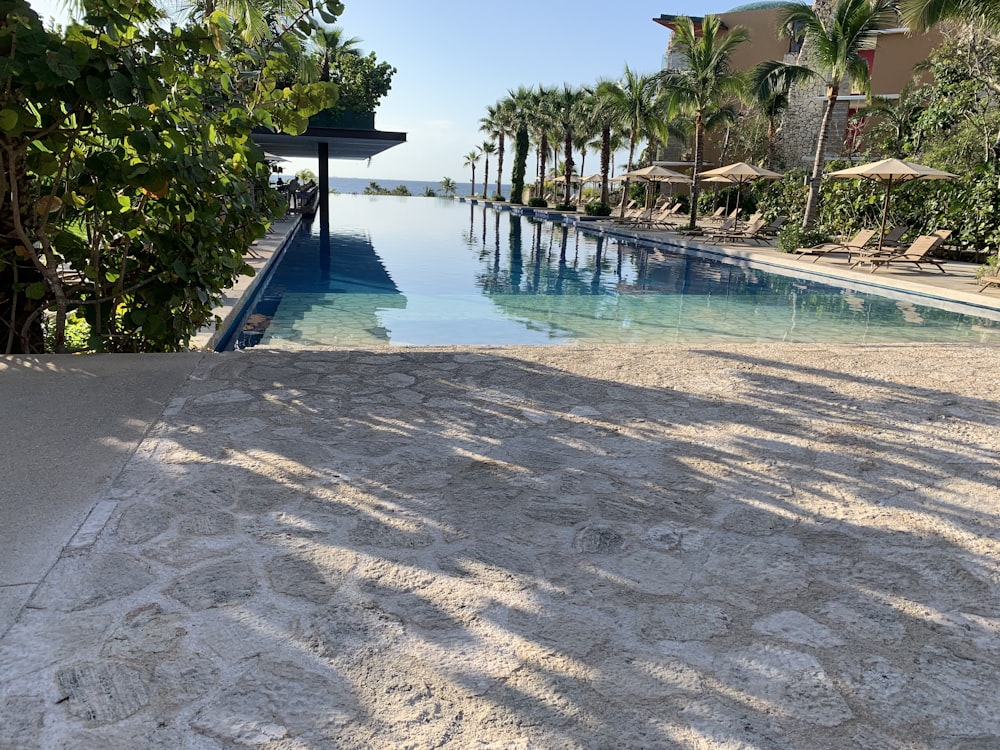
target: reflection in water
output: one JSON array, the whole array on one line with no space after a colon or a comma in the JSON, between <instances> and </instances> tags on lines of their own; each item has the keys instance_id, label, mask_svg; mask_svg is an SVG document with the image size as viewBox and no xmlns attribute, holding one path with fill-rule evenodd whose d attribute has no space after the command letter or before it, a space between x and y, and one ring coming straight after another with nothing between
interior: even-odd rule
<instances>
[{"instance_id":1,"label":"reflection in water","mask_svg":"<svg viewBox=\"0 0 1000 750\"><path fill-rule=\"evenodd\" d=\"M303 345L427 344L620 343L692 343L764 341L877 343L907 341L998 341L998 322L760 271L742 262L700 257L680 251L652 250L578 229L475 205L420 199L335 196L330 205L338 206L325 249L317 233L304 232L287 253L254 308L239 346L296 344Z\"/></svg>"},{"instance_id":2,"label":"reflection in water","mask_svg":"<svg viewBox=\"0 0 1000 750\"><path fill-rule=\"evenodd\" d=\"M332 332L324 330L321 318L331 302L340 306L340 320L348 320L369 339L390 341L390 332L380 324L380 313L388 308L405 309L408 300L399 291L366 235L339 235L332 244L329 233L314 233L304 226L295 241L295 252L285 254L253 308L234 346L238 349L252 347L266 339L276 338L304 345L337 343L329 339Z\"/></svg>"}]
</instances>

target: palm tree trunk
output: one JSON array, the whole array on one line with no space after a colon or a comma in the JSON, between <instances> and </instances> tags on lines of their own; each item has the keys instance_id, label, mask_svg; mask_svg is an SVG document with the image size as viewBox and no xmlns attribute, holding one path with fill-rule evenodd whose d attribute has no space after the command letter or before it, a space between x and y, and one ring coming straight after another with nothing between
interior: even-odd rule
<instances>
[{"instance_id":1,"label":"palm tree trunk","mask_svg":"<svg viewBox=\"0 0 1000 750\"><path fill-rule=\"evenodd\" d=\"M497 195L502 195L501 189L504 148L505 141L503 132L498 133L498 147L497 186L496 191Z\"/></svg>"},{"instance_id":2,"label":"palm tree trunk","mask_svg":"<svg viewBox=\"0 0 1000 750\"><path fill-rule=\"evenodd\" d=\"M606 205L609 203L609 189L608 185L611 153L610 144L610 125L606 124L602 127L601 140L601 202Z\"/></svg>"},{"instance_id":3,"label":"palm tree trunk","mask_svg":"<svg viewBox=\"0 0 1000 750\"><path fill-rule=\"evenodd\" d=\"M485 160L484 171L483 192L482 197L486 200L489 178L489 156L487 155Z\"/></svg>"},{"instance_id":4,"label":"palm tree trunk","mask_svg":"<svg viewBox=\"0 0 1000 750\"><path fill-rule=\"evenodd\" d=\"M810 181L809 190L802 226L804 228L808 228L813 224L818 213L820 193L820 184L825 158L826 145L828 140L833 111L837 102L838 92L837 87L829 87L827 97L827 102L821 123Z\"/></svg>"},{"instance_id":5,"label":"palm tree trunk","mask_svg":"<svg viewBox=\"0 0 1000 750\"><path fill-rule=\"evenodd\" d=\"M545 174L548 146L547 134L543 132L541 136L541 141L539 149L539 180L538 197L544 198L544 188Z\"/></svg>"},{"instance_id":6,"label":"palm tree trunk","mask_svg":"<svg viewBox=\"0 0 1000 750\"><path fill-rule=\"evenodd\" d=\"M772 114L768 116L768 141L766 150L767 168L772 169L775 161L775 144L777 127L776 122L776 116Z\"/></svg>"},{"instance_id":7,"label":"palm tree trunk","mask_svg":"<svg viewBox=\"0 0 1000 750\"><path fill-rule=\"evenodd\" d=\"M475 197L475 164L473 164L471 168L471 175L472 173L471 182L470 197Z\"/></svg>"},{"instance_id":8,"label":"palm tree trunk","mask_svg":"<svg viewBox=\"0 0 1000 750\"><path fill-rule=\"evenodd\" d=\"M510 197L511 203L523 204L524 177L526 169L526 162L529 149L529 138L527 129L519 126L515 135L515 162L512 171L512 188Z\"/></svg>"},{"instance_id":9,"label":"palm tree trunk","mask_svg":"<svg viewBox=\"0 0 1000 750\"><path fill-rule=\"evenodd\" d=\"M697 113L695 119L694 165L692 175L692 182L690 194L690 206L689 229L695 230L698 213L698 204L699 190L698 179L703 158L703 125L701 114Z\"/></svg>"},{"instance_id":10,"label":"palm tree trunk","mask_svg":"<svg viewBox=\"0 0 1000 750\"><path fill-rule=\"evenodd\" d=\"M627 166L627 172L632 170L633 159L636 141L635 133L635 129L633 129L630 135L629 152ZM625 208L628 199L629 181L627 178L623 183L623 193L620 205L620 217L624 217Z\"/></svg>"},{"instance_id":11,"label":"palm tree trunk","mask_svg":"<svg viewBox=\"0 0 1000 750\"><path fill-rule=\"evenodd\" d=\"M572 153L573 144L572 143L572 130L565 130L564 148L565 176L564 204L569 204L571 197L571 180L574 163Z\"/></svg>"}]
</instances>

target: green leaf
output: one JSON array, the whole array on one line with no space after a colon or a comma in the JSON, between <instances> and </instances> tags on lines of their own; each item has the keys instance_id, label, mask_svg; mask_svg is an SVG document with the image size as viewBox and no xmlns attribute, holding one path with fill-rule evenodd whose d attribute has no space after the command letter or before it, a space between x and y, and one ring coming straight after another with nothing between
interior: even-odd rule
<instances>
[{"instance_id":1,"label":"green leaf","mask_svg":"<svg viewBox=\"0 0 1000 750\"><path fill-rule=\"evenodd\" d=\"M19 120L17 111L8 108L6 109L0 110L0 130L8 132L14 131L18 124L18 120Z\"/></svg>"},{"instance_id":2,"label":"green leaf","mask_svg":"<svg viewBox=\"0 0 1000 750\"><path fill-rule=\"evenodd\" d=\"M112 94L117 100L123 104L127 104L132 103L135 99L131 83L128 78L119 72L115 72L111 77L108 82Z\"/></svg>"},{"instance_id":3,"label":"green leaf","mask_svg":"<svg viewBox=\"0 0 1000 750\"><path fill-rule=\"evenodd\" d=\"M25 291L25 295L28 299L37 300L43 299L45 296L47 288L47 284L44 282L35 282L26 286Z\"/></svg>"}]
</instances>

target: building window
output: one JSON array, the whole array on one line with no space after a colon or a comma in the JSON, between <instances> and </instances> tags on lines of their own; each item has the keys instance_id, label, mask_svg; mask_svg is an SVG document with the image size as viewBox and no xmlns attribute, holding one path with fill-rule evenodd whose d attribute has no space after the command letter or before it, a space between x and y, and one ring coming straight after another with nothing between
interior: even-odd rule
<instances>
[{"instance_id":1,"label":"building window","mask_svg":"<svg viewBox=\"0 0 1000 750\"><path fill-rule=\"evenodd\" d=\"M789 43L789 54L796 55L801 51L804 39L803 30L803 25L800 21L793 25Z\"/></svg>"}]
</instances>

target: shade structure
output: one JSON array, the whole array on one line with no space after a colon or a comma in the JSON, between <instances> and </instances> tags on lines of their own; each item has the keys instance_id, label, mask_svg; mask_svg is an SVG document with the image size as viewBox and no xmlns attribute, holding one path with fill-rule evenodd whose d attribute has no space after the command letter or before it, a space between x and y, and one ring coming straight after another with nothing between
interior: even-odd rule
<instances>
[{"instance_id":1,"label":"shade structure","mask_svg":"<svg viewBox=\"0 0 1000 750\"><path fill-rule=\"evenodd\" d=\"M674 182L691 184L690 178L678 172L656 165L650 166L626 172L618 176L617 180L626 180L635 179L645 181L648 183L657 182ZM650 202L650 194L649 187L647 184L646 197L647 207ZM623 194L622 209L622 213L624 213L624 205L626 196Z\"/></svg>"},{"instance_id":2,"label":"shade structure","mask_svg":"<svg viewBox=\"0 0 1000 750\"><path fill-rule=\"evenodd\" d=\"M736 203L737 210L740 204L740 193L744 184L760 179L780 179L783 175L765 168L743 162L731 164L700 173L699 178L708 181L718 181L723 180L737 186Z\"/></svg>"},{"instance_id":3,"label":"shade structure","mask_svg":"<svg viewBox=\"0 0 1000 750\"><path fill-rule=\"evenodd\" d=\"M653 165L623 173L619 175L619 179L636 179L650 181L683 182L691 182L690 178L678 172L657 165Z\"/></svg>"},{"instance_id":4,"label":"shade structure","mask_svg":"<svg viewBox=\"0 0 1000 750\"><path fill-rule=\"evenodd\" d=\"M885 233L892 188L899 184L924 179L955 179L958 175L894 158L890 158L829 173L831 178L850 179L865 179L885 185L886 189L883 205L883 212L878 249L881 250Z\"/></svg>"}]
</instances>

